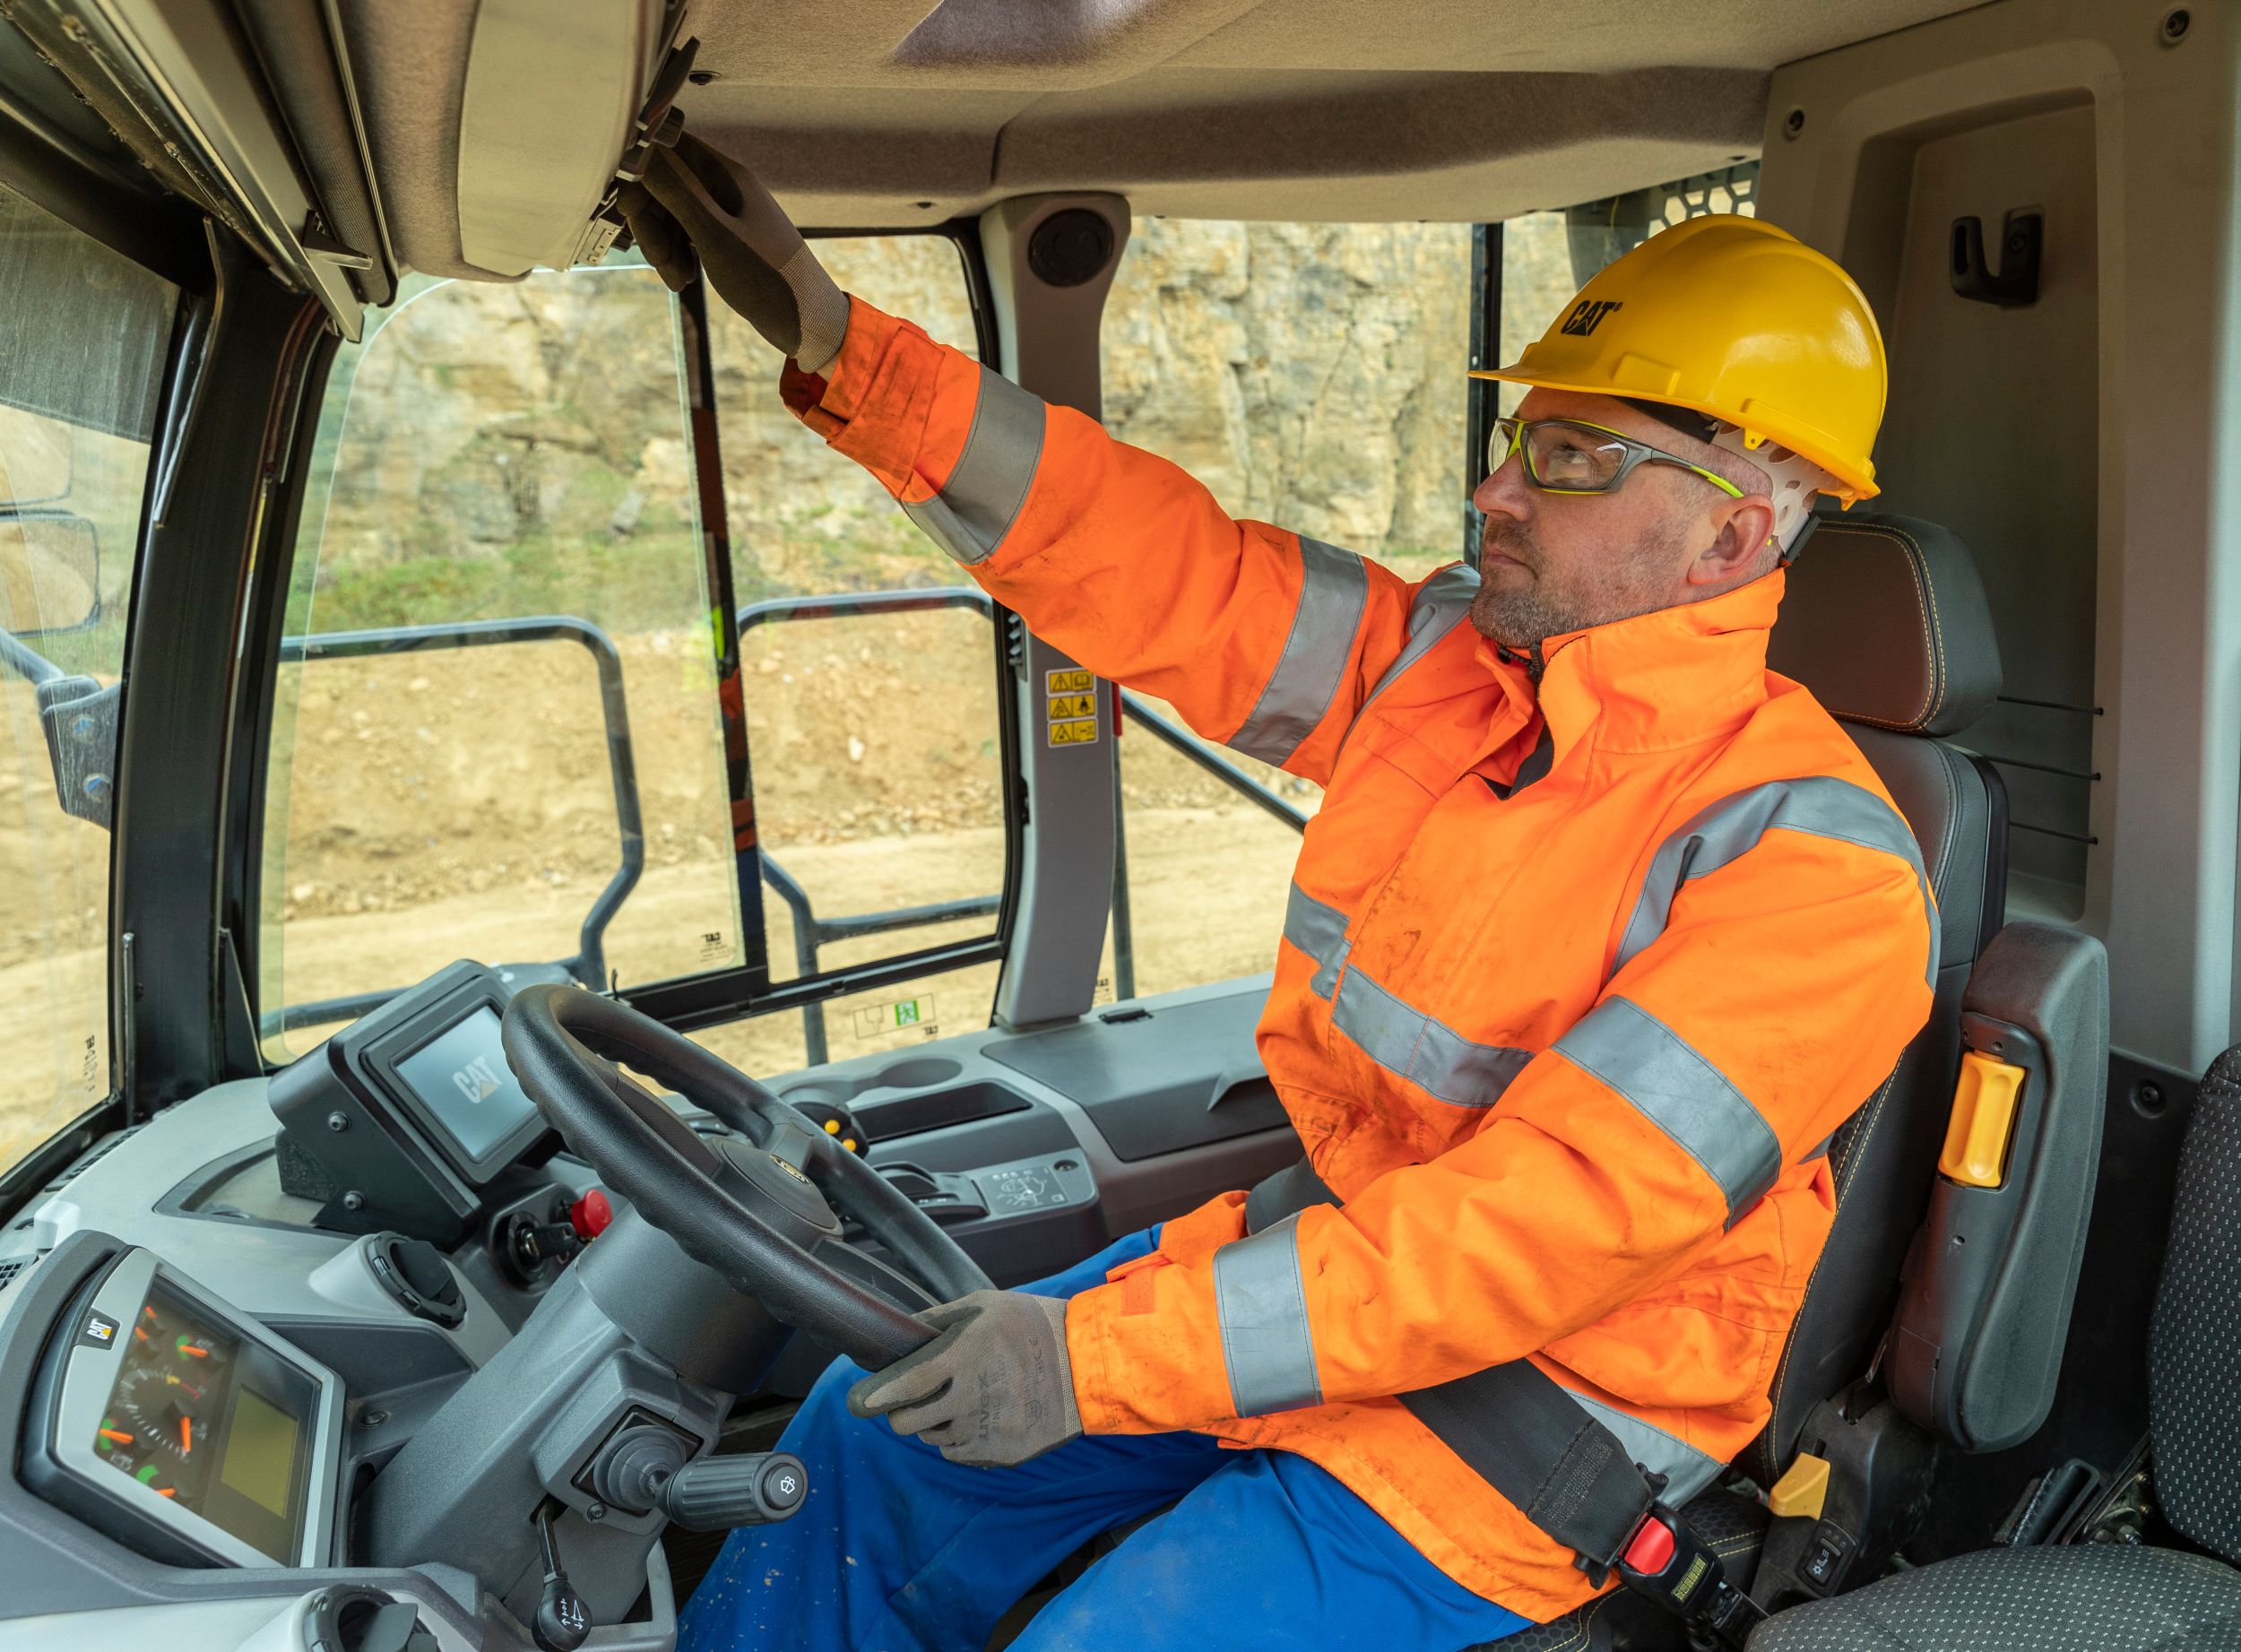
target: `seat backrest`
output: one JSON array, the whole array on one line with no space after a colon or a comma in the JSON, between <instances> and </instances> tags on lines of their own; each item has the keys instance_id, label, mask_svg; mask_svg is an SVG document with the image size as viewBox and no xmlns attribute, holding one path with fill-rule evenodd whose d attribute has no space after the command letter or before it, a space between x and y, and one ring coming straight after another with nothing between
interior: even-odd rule
<instances>
[{"instance_id":1,"label":"seat backrest","mask_svg":"<svg viewBox=\"0 0 2241 1652\"><path fill-rule=\"evenodd\" d=\"M2190 1540L2235 1563L2241 1564L2241 1311L2237 1310L2237 1281L2241 1281L2241 1045L2213 1061L2199 1089L2183 1146L2164 1267L2155 1305L2149 1360L2151 1440L2156 1501L2172 1526Z\"/></svg>"},{"instance_id":2,"label":"seat backrest","mask_svg":"<svg viewBox=\"0 0 2241 1652\"><path fill-rule=\"evenodd\" d=\"M1933 1014L1886 1080L1833 1138L1830 1149L1839 1202L1834 1224L1771 1387L1772 1419L1738 1464L1763 1486L1779 1476L1811 1409L1862 1374L1891 1316L1906 1250L1923 1216L1952 1101L1963 990L1980 951L2001 925L2005 900L2005 796L1995 770L1942 739L1973 723L1997 697L2002 676L1988 604L1967 547L1945 529L1908 518L1856 511L1821 523L1795 566L1769 643L1769 668L1804 684L1855 739L1914 829L1940 913L1940 961Z\"/></svg>"}]
</instances>

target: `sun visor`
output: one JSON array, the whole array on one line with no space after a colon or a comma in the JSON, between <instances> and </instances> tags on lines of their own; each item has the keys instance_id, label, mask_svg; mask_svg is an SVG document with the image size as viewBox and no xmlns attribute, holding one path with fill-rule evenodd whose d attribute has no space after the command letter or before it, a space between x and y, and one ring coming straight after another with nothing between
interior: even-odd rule
<instances>
[{"instance_id":1,"label":"sun visor","mask_svg":"<svg viewBox=\"0 0 2241 1652\"><path fill-rule=\"evenodd\" d=\"M614 179L619 159L636 143L640 115L668 52L683 8L660 0L483 0L474 14L461 96L456 169L458 242L462 261L475 269L507 278L572 263Z\"/></svg>"}]
</instances>

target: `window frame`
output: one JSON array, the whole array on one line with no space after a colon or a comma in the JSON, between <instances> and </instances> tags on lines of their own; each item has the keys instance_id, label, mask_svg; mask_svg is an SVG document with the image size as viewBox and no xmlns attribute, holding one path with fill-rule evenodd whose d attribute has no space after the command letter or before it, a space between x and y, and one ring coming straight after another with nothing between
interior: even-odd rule
<instances>
[{"instance_id":1,"label":"window frame","mask_svg":"<svg viewBox=\"0 0 2241 1652\"><path fill-rule=\"evenodd\" d=\"M1503 276L1504 225L1497 221L1473 225L1471 267L1469 363L1474 370L1497 366L1501 350L1501 328ZM1470 379L1466 419L1466 456L1467 499L1472 498L1487 477L1490 440L1499 411L1499 385L1495 380ZM1464 560L1474 569L1478 568L1482 544L1483 517L1473 504L1465 512Z\"/></svg>"},{"instance_id":2,"label":"window frame","mask_svg":"<svg viewBox=\"0 0 2241 1652\"><path fill-rule=\"evenodd\" d=\"M217 278L212 260L221 243L193 210L72 134L69 110L40 107L48 86L11 87L0 106L0 184L68 227L170 283L179 294L166 337L148 473L129 557L131 590L121 665L116 775L119 822L134 752L133 678L148 673L151 649L139 624L159 503L177 477L193 410L191 389L210 360ZM64 1122L15 1163L0 1170L0 1220L11 1216L104 1135L133 1124L173 1091L160 1068L169 1050L159 1041L153 1061L140 1060L139 1025L163 1011L181 983L165 981L142 991L134 978L126 939L131 912L143 903L147 878L135 877L123 833L111 828L106 998L108 1090L104 1096ZM219 662L230 672L231 653L221 650Z\"/></svg>"}]
</instances>

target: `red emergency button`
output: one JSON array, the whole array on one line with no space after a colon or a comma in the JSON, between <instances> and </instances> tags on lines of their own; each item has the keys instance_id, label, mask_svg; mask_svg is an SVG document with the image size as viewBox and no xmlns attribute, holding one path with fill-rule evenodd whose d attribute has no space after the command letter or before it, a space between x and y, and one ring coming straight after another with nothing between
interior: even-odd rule
<instances>
[{"instance_id":1,"label":"red emergency button","mask_svg":"<svg viewBox=\"0 0 2241 1652\"><path fill-rule=\"evenodd\" d=\"M1653 1517L1645 1519L1630 1540L1621 1558L1622 1565L1632 1571L1650 1577L1658 1576L1672 1561L1677 1550L1674 1531Z\"/></svg>"},{"instance_id":2,"label":"red emergency button","mask_svg":"<svg viewBox=\"0 0 2241 1652\"><path fill-rule=\"evenodd\" d=\"M594 1188L584 1194L569 1207L568 1221L580 1240L588 1241L599 1236L613 1220L613 1208L603 1190Z\"/></svg>"}]
</instances>

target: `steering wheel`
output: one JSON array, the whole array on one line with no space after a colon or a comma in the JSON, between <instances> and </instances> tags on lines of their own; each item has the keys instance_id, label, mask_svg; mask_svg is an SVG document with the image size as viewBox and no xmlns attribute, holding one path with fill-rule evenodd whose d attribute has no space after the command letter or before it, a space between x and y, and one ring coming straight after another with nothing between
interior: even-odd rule
<instances>
[{"instance_id":1,"label":"steering wheel","mask_svg":"<svg viewBox=\"0 0 2241 1652\"><path fill-rule=\"evenodd\" d=\"M773 1317L833 1345L869 1370L883 1368L935 1335L900 1307L825 1258L828 1247L843 1245L841 1215L856 1218L939 1302L991 1287L991 1281L946 1232L897 1189L774 1093L671 1029L629 1008L573 985L536 984L519 991L503 1016L503 1051L524 1089L576 1152L644 1217L737 1290L759 1301ZM709 1111L738 1137L704 1137L615 1066L621 1060Z\"/></svg>"}]
</instances>

